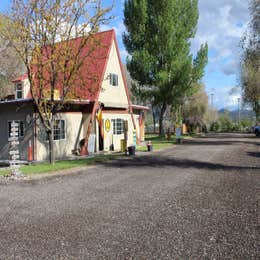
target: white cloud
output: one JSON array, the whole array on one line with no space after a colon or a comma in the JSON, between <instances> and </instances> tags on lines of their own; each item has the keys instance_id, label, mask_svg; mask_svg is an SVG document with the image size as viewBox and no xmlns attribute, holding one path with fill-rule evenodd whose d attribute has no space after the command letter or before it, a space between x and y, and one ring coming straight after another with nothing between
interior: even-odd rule
<instances>
[{"instance_id":1,"label":"white cloud","mask_svg":"<svg viewBox=\"0 0 260 260\"><path fill-rule=\"evenodd\" d=\"M192 48L193 52L196 52L201 44L207 42L209 46L209 52L211 55L209 59L209 64L210 70L219 70L222 62L226 63L228 58L230 64L234 64L239 58L239 42L246 28L249 18L248 5L247 1L241 0L219 0L217 1L201 0L199 2L199 8L200 14L196 38L192 42ZM231 71L224 67L223 71L230 75Z\"/></svg>"},{"instance_id":2,"label":"white cloud","mask_svg":"<svg viewBox=\"0 0 260 260\"><path fill-rule=\"evenodd\" d=\"M222 72L226 75L228 76L231 75L237 74L239 70L239 64L238 60L234 59L231 59L228 63L222 66L221 67Z\"/></svg>"},{"instance_id":3,"label":"white cloud","mask_svg":"<svg viewBox=\"0 0 260 260\"><path fill-rule=\"evenodd\" d=\"M214 89L209 92L209 97L212 93L213 95L213 106L218 109L224 108L226 109L233 110L237 108L238 104L238 98L242 99L241 98L241 96L239 92L229 93L232 91L229 91L235 87L232 86L225 86L221 88L219 88L216 90Z\"/></svg>"}]
</instances>

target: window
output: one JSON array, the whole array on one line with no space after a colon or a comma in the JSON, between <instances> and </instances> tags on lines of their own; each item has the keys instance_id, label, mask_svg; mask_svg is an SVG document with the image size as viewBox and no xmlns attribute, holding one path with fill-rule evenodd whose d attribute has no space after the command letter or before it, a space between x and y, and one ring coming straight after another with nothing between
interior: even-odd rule
<instances>
[{"instance_id":1,"label":"window","mask_svg":"<svg viewBox=\"0 0 260 260\"><path fill-rule=\"evenodd\" d=\"M125 122L121 119L114 119L112 120L113 124L113 134L115 135L119 135L123 133L123 122Z\"/></svg>"},{"instance_id":2,"label":"window","mask_svg":"<svg viewBox=\"0 0 260 260\"><path fill-rule=\"evenodd\" d=\"M54 123L53 132L54 136L53 137L54 140L61 140L65 139L65 120L61 119L56 119Z\"/></svg>"},{"instance_id":3,"label":"window","mask_svg":"<svg viewBox=\"0 0 260 260\"><path fill-rule=\"evenodd\" d=\"M22 99L23 97L23 90L22 83L17 83L16 86L16 99Z\"/></svg>"},{"instance_id":4,"label":"window","mask_svg":"<svg viewBox=\"0 0 260 260\"><path fill-rule=\"evenodd\" d=\"M112 74L111 72L110 77L110 85L114 86L118 86L118 75L116 74Z\"/></svg>"},{"instance_id":5,"label":"window","mask_svg":"<svg viewBox=\"0 0 260 260\"><path fill-rule=\"evenodd\" d=\"M16 121L14 122L18 124L18 137L23 137L24 135L24 122L22 121ZM11 137L12 127L11 125L13 121L8 121L8 137Z\"/></svg>"}]
</instances>

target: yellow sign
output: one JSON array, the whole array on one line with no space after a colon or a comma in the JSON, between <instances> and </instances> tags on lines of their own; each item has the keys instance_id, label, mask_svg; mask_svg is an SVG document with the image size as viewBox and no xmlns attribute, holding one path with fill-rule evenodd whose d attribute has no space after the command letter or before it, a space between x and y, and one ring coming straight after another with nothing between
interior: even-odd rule
<instances>
[{"instance_id":1,"label":"yellow sign","mask_svg":"<svg viewBox=\"0 0 260 260\"><path fill-rule=\"evenodd\" d=\"M106 119L105 122L105 129L108 133L110 131L111 127L111 123L109 119Z\"/></svg>"},{"instance_id":2,"label":"yellow sign","mask_svg":"<svg viewBox=\"0 0 260 260\"><path fill-rule=\"evenodd\" d=\"M45 98L50 98L51 94L51 93L50 89L45 89L44 91L43 89L43 94ZM54 100L56 100L60 99L60 91L56 89L54 91Z\"/></svg>"}]
</instances>

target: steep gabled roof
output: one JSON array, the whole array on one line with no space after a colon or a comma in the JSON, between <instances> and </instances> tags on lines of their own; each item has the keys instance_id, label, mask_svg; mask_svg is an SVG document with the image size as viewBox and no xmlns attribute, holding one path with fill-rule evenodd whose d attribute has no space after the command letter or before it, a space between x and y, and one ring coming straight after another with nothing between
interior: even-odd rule
<instances>
[{"instance_id":1,"label":"steep gabled roof","mask_svg":"<svg viewBox=\"0 0 260 260\"><path fill-rule=\"evenodd\" d=\"M80 57L83 61L76 78L74 79L73 84L73 91L76 99L81 98L79 99L93 101L97 99L99 94L104 75L109 54L112 44L114 39L116 42L114 30L107 30L109 31L99 32L90 37L91 39L88 44L83 48L81 52ZM43 56L40 61L47 64L44 69L44 73L46 81L45 86L47 90L49 84L47 81L49 73L48 70L48 61L49 51L47 46ZM57 45L62 47L63 44L67 44L71 47L71 51L76 51L84 38L80 37L79 38L71 39L69 43L61 42ZM25 80L28 76L24 74L12 81L15 82L13 83ZM61 73L58 76L57 89L62 90L62 84L59 82L63 82L58 79L64 77ZM34 70L37 75L37 70L35 65Z\"/></svg>"},{"instance_id":2,"label":"steep gabled roof","mask_svg":"<svg viewBox=\"0 0 260 260\"><path fill-rule=\"evenodd\" d=\"M103 32L97 33L94 36L94 42L98 41L98 46L94 48L94 51L85 59L84 64L81 68L80 74L83 75L81 80L76 88L76 94L82 99L86 99L92 101L97 99L100 91L105 72L110 50L112 45L112 43L115 38L115 34L114 30L111 30ZM89 52L89 49L93 46L86 46L85 51L84 49L83 54ZM88 75L85 75L86 71ZM79 40L81 39L76 39Z\"/></svg>"},{"instance_id":3,"label":"steep gabled roof","mask_svg":"<svg viewBox=\"0 0 260 260\"><path fill-rule=\"evenodd\" d=\"M27 73L24 74L18 77L11 81L14 83L22 81L28 78L28 77Z\"/></svg>"}]
</instances>

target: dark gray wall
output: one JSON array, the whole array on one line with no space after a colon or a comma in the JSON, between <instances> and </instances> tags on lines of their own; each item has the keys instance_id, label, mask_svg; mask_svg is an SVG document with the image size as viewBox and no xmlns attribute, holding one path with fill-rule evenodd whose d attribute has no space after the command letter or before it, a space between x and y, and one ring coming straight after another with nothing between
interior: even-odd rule
<instances>
[{"instance_id":1,"label":"dark gray wall","mask_svg":"<svg viewBox=\"0 0 260 260\"><path fill-rule=\"evenodd\" d=\"M8 121L19 120L24 122L24 137L19 138L19 142L20 160L27 160L27 151L29 143L29 140L31 140L33 145L34 128L33 117L33 108L32 103L24 102L26 103L11 103L5 102L7 103L0 103L0 160L8 160L11 158L9 154L10 145L8 141Z\"/></svg>"}]
</instances>

